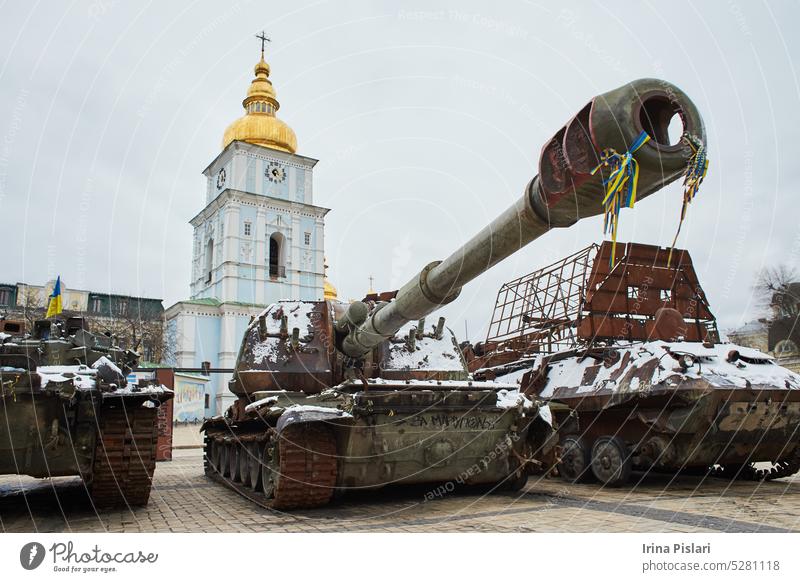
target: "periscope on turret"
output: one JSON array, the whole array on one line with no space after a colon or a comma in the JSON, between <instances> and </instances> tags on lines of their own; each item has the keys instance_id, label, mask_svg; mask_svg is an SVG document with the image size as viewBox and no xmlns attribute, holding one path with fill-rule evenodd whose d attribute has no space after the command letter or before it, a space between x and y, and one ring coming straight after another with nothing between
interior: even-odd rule
<instances>
[{"instance_id":1,"label":"periscope on turret","mask_svg":"<svg viewBox=\"0 0 800 582\"><path fill-rule=\"evenodd\" d=\"M641 79L594 98L548 142L541 152L538 175L529 182L519 200L444 260L431 262L397 291L375 294L349 305L334 301L286 301L273 304L252 320L243 337L229 390L238 398L224 414L204 422L206 474L266 507L298 508L324 505L337 495L396 484L425 483L491 484L496 487L517 489L523 485L530 470L546 471L554 460L555 434L550 415L537 399L521 394L516 384L475 380L470 374L455 337L443 319L427 320L437 309L454 301L467 283L553 228L568 228L581 219L603 213L604 186L602 172L592 172L607 147L625 152L643 131L653 138L635 152L640 167L639 198L645 198L682 175L691 152L687 144L668 145L666 123L675 111L681 115L686 130L704 140L703 123L695 106L677 87L661 80Z\"/></svg>"}]
</instances>

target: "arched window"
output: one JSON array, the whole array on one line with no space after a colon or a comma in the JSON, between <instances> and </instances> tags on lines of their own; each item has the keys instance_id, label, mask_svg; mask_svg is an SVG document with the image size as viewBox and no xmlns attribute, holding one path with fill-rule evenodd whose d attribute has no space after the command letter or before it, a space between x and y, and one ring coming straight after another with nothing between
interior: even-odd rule
<instances>
[{"instance_id":1,"label":"arched window","mask_svg":"<svg viewBox=\"0 0 800 582\"><path fill-rule=\"evenodd\" d=\"M213 240L209 238L207 245L205 260L205 270L207 274L206 283L210 283L212 279L213 259Z\"/></svg>"},{"instance_id":2,"label":"arched window","mask_svg":"<svg viewBox=\"0 0 800 582\"><path fill-rule=\"evenodd\" d=\"M269 276L274 278L285 277L285 270L283 252L284 254L284 236L280 233L276 232L271 235L269 239Z\"/></svg>"}]
</instances>

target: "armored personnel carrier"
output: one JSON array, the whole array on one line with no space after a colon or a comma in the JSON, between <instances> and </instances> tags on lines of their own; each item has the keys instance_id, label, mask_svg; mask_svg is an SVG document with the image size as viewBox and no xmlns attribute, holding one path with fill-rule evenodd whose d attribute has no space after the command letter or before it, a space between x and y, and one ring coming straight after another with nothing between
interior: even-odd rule
<instances>
[{"instance_id":1,"label":"armored personnel carrier","mask_svg":"<svg viewBox=\"0 0 800 582\"><path fill-rule=\"evenodd\" d=\"M610 242L589 248L544 269L502 286L483 355L472 360L478 377L493 377L505 382L519 381L527 396L565 405L552 412L562 422L559 473L571 481L595 479L608 486L622 486L634 471L689 472L731 478L763 480L786 477L800 470L800 376L776 364L771 356L749 348L720 341L715 321L688 252L640 244L625 244L612 263Z\"/></svg>"},{"instance_id":2,"label":"armored personnel carrier","mask_svg":"<svg viewBox=\"0 0 800 582\"><path fill-rule=\"evenodd\" d=\"M110 337L90 333L82 317L52 321L48 320L36 321L32 333L26 333L24 322L0 320L0 410L3 420L0 424L0 474L23 474L41 478L76 475L82 476L95 507L144 505L148 502L155 465L156 431L156 412L161 403L172 397L172 391L157 385L137 387L127 384L126 377L137 364L137 354L114 346Z\"/></svg>"},{"instance_id":3,"label":"armored personnel carrier","mask_svg":"<svg viewBox=\"0 0 800 582\"><path fill-rule=\"evenodd\" d=\"M462 483L521 487L530 466L542 466L553 443L549 415L540 413L539 403L518 392L517 385L471 378L454 337L440 318L434 325L426 318L458 297L462 286L551 229L568 227L583 218L602 214L605 188L602 173L592 173L606 147L625 152L644 130L653 138L636 152L639 168L639 199L647 196L684 174L689 148L668 144L667 125L672 114L680 115L688 132L703 136L702 121L694 105L679 89L661 80L643 79L597 97L551 139L542 151L538 175L527 185L524 196L444 261L431 262L398 291L373 295L349 305L331 301L277 303L268 307L246 328L230 387L238 399L223 415L205 421L206 473L263 505L277 509L322 506L339 493L378 488L391 484L432 483L447 491Z\"/></svg>"}]
</instances>

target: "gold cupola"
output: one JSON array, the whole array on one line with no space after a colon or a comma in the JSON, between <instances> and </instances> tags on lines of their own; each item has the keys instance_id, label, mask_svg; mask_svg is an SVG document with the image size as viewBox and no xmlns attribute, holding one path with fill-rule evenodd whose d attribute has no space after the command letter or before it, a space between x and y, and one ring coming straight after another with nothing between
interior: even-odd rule
<instances>
[{"instance_id":1,"label":"gold cupola","mask_svg":"<svg viewBox=\"0 0 800 582\"><path fill-rule=\"evenodd\" d=\"M325 271L323 282L323 294L325 300L336 300L338 297L338 293L336 287L328 280L327 273L328 267L327 260L325 257L324 262L324 273Z\"/></svg>"},{"instance_id":2,"label":"gold cupola","mask_svg":"<svg viewBox=\"0 0 800 582\"><path fill-rule=\"evenodd\" d=\"M255 66L255 76L242 103L245 110L245 115L231 123L225 131L222 143L223 149L236 140L242 141L290 153L295 153L297 148L297 141L294 131L285 123L276 117L276 113L280 106L275 91L269 78L270 68L264 59L263 49L260 60Z\"/></svg>"}]
</instances>

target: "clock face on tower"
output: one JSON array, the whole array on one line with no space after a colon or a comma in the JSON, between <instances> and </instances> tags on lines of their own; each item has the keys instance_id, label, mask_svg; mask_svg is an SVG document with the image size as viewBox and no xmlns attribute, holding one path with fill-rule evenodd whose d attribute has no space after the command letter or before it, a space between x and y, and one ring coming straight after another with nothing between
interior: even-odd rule
<instances>
[{"instance_id":1,"label":"clock face on tower","mask_svg":"<svg viewBox=\"0 0 800 582\"><path fill-rule=\"evenodd\" d=\"M265 171L265 175L271 182L276 183L280 183L284 181L286 177L286 171L281 165L276 162L270 162Z\"/></svg>"},{"instance_id":2,"label":"clock face on tower","mask_svg":"<svg viewBox=\"0 0 800 582\"><path fill-rule=\"evenodd\" d=\"M218 189L220 189L225 185L226 179L226 172L224 168L222 168L218 173L217 178L216 185Z\"/></svg>"}]
</instances>

